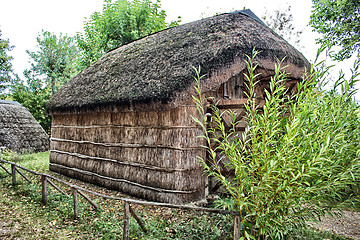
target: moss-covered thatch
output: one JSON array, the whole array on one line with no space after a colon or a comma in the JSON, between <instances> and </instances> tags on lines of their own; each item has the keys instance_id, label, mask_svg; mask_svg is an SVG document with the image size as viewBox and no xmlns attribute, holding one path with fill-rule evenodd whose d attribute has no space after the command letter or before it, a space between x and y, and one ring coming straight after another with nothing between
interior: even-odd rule
<instances>
[{"instance_id":1,"label":"moss-covered thatch","mask_svg":"<svg viewBox=\"0 0 360 240\"><path fill-rule=\"evenodd\" d=\"M49 138L48 136L41 126L35 119L27 109L16 102L8 101L0 101L0 149L9 149L20 153L23 152L34 152L49 151Z\"/></svg>"},{"instance_id":2,"label":"moss-covered thatch","mask_svg":"<svg viewBox=\"0 0 360 240\"><path fill-rule=\"evenodd\" d=\"M132 107L137 104L147 104L150 109L161 107L175 107L177 104L191 99L194 71L191 66L201 66L202 73L207 75L204 79L204 89L209 90L228 80L233 75L239 74L245 67L244 60L255 49L261 52L258 57L259 68L273 70L276 59L286 58L285 64L289 65L288 70L294 78L300 78L304 70L304 66L309 66L308 61L294 48L265 25L241 12L234 12L204 19L175 27L156 33L115 49L107 54L75 77L58 92L51 100L48 106L49 113L71 112L100 109L104 107Z\"/></svg>"}]
</instances>

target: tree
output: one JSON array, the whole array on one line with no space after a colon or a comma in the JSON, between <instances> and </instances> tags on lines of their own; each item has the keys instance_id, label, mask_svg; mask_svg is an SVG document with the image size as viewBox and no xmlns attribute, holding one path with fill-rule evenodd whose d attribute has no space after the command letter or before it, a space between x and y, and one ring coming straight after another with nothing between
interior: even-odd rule
<instances>
[{"instance_id":1,"label":"tree","mask_svg":"<svg viewBox=\"0 0 360 240\"><path fill-rule=\"evenodd\" d=\"M8 51L10 51L14 48L10 45L9 40L1 38L2 34L0 29L0 93L1 95L3 91L11 80L12 66L11 61L13 57L8 55Z\"/></svg>"},{"instance_id":2,"label":"tree","mask_svg":"<svg viewBox=\"0 0 360 240\"><path fill-rule=\"evenodd\" d=\"M26 107L47 133L50 134L51 120L47 114L45 109L47 103L55 92L75 74L75 59L77 51L73 38L60 34L59 37L54 34L47 31L41 31L43 32L37 36L37 52L27 51L32 61L30 69L24 70L25 81L18 79L14 79L12 85L12 91L11 98Z\"/></svg>"},{"instance_id":3,"label":"tree","mask_svg":"<svg viewBox=\"0 0 360 240\"><path fill-rule=\"evenodd\" d=\"M32 75L36 76L40 79L43 79L44 86L49 86L53 94L75 74L75 61L77 50L73 37L64 36L60 35L59 37L54 34L47 31L41 31L43 32L37 36L37 46L38 50L36 52L26 51L29 55L32 61L30 70L25 70L24 73L25 76L32 72Z\"/></svg>"},{"instance_id":4,"label":"tree","mask_svg":"<svg viewBox=\"0 0 360 240\"><path fill-rule=\"evenodd\" d=\"M177 25L180 20L167 24L165 20L166 16L165 11L160 9L160 0L153 4L151 0L136 0L132 1L122 0L118 0L114 2L111 0L105 0L102 13L96 12L91 15L89 20L85 22L84 29L84 33L78 33L76 37L77 43L80 50L80 58L78 59L77 66L78 70L82 70L95 61L108 51L142 37L161 30L165 28Z\"/></svg>"},{"instance_id":5,"label":"tree","mask_svg":"<svg viewBox=\"0 0 360 240\"><path fill-rule=\"evenodd\" d=\"M21 80L20 78L16 78L12 80L11 89L11 94L10 96L12 100L19 102L22 106L26 107L33 116L47 133L50 134L51 126L51 118L47 115L45 110L47 102L49 101L52 95L51 87L46 85L43 79L39 78L38 74L33 72L29 70L24 71L25 80Z\"/></svg>"},{"instance_id":6,"label":"tree","mask_svg":"<svg viewBox=\"0 0 360 240\"><path fill-rule=\"evenodd\" d=\"M341 49L336 53L331 55L332 58L336 60L343 60L351 57L354 52L359 54L360 46L360 0L313 0L313 8L310 23L314 30L322 34L322 37L318 39L318 42L330 49L334 46L339 46Z\"/></svg>"},{"instance_id":7,"label":"tree","mask_svg":"<svg viewBox=\"0 0 360 240\"><path fill-rule=\"evenodd\" d=\"M41 81L33 81L31 86L27 86L29 85L19 83L16 88L12 91L11 98L15 101L19 102L22 106L26 107L33 116L39 123L46 132L50 135L51 125L51 117L46 114L45 110L47 102L49 101L52 95L50 88L46 88L42 89L34 86L38 84L40 86Z\"/></svg>"}]
</instances>

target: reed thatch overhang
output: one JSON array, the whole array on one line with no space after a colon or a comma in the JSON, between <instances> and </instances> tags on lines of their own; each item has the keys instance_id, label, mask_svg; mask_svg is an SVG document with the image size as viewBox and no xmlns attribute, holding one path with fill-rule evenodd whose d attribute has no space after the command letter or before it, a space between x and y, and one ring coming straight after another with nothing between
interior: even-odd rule
<instances>
[{"instance_id":1,"label":"reed thatch overhang","mask_svg":"<svg viewBox=\"0 0 360 240\"><path fill-rule=\"evenodd\" d=\"M77 75L58 92L50 101L47 109L50 114L58 114L105 110L142 110L146 109L150 110L174 108L180 104L188 101L194 93L194 71L192 66L196 67L201 66L202 74L207 74L203 81L203 90L208 91L217 87L231 77L237 75L246 68L245 59L252 54L253 48L260 52L257 57L258 67L271 75L272 71L277 60L285 58L284 65L288 65L287 71L291 74L291 78L300 79L304 71L304 67L310 67L309 63L304 56L264 24L250 16L248 12L236 12L223 14L174 27L145 37L110 51L89 67Z\"/></svg>"},{"instance_id":2,"label":"reed thatch overhang","mask_svg":"<svg viewBox=\"0 0 360 240\"><path fill-rule=\"evenodd\" d=\"M0 150L7 149L12 150L19 153L26 152L40 152L49 150L49 137L40 125L27 109L20 104L16 102L12 101L0 101Z\"/></svg>"}]
</instances>

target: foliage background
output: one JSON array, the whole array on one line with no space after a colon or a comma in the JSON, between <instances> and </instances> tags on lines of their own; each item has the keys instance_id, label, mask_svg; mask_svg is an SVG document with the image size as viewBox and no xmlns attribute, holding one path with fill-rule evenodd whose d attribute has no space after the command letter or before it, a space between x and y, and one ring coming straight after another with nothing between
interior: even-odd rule
<instances>
[{"instance_id":1,"label":"foliage background","mask_svg":"<svg viewBox=\"0 0 360 240\"><path fill-rule=\"evenodd\" d=\"M3 39L1 29L0 30L0 99L4 98L3 93L3 92L7 87L11 80L12 66L11 61L13 58L12 56L8 55L8 52L12 50L13 46L11 46L8 39Z\"/></svg>"},{"instance_id":2,"label":"foliage background","mask_svg":"<svg viewBox=\"0 0 360 240\"><path fill-rule=\"evenodd\" d=\"M310 23L314 30L322 34L318 41L320 44L325 46L330 49L335 46L339 47L341 49L330 55L330 56L336 60L340 61L351 57L355 53L359 59L360 41L360 0L313 0L313 11L310 19Z\"/></svg>"},{"instance_id":3,"label":"foliage background","mask_svg":"<svg viewBox=\"0 0 360 240\"><path fill-rule=\"evenodd\" d=\"M77 61L77 68L80 72L82 70L98 59L107 52L115 48L168 27L176 26L180 21L174 21L170 23L166 23L166 15L165 11L161 9L160 0L158 0L154 3L150 0L133 0L135 1L119 0L115 1L109 0L105 0L102 12L96 12L91 15L89 20L86 21L84 25L84 33L77 33L76 38L77 44L80 51L80 56Z\"/></svg>"},{"instance_id":4,"label":"foliage background","mask_svg":"<svg viewBox=\"0 0 360 240\"><path fill-rule=\"evenodd\" d=\"M29 110L46 131L50 134L51 120L46 111L46 105L50 98L54 94L67 82L80 71L84 69L99 58L108 51L115 48L144 36L178 24L180 20L172 22L169 24L165 22L166 15L165 11L161 9L160 0L154 3L149 0L137 0L133 1L121 0L104 0L103 11L93 13L88 20L84 22L84 33L78 33L75 37L71 37L61 34L57 35L48 31L43 30L38 35L36 39L37 45L35 51L26 50L30 60L31 67L23 72L25 79L21 79L17 76L11 77L11 57L6 54L12 49L8 40L1 40L1 52L0 91L4 88L5 84L12 90L6 95L7 99L17 101Z\"/></svg>"}]
</instances>

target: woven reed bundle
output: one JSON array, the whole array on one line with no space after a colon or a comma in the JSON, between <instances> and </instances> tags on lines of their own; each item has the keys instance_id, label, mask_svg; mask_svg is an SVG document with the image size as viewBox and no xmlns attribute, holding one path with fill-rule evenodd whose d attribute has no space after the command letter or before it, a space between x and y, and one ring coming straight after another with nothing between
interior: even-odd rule
<instances>
[{"instance_id":1,"label":"woven reed bundle","mask_svg":"<svg viewBox=\"0 0 360 240\"><path fill-rule=\"evenodd\" d=\"M8 101L0 101L0 147L8 149L15 151L19 153L26 152L40 152L49 150L49 138L48 136L41 126L35 119L27 109L16 102Z\"/></svg>"}]
</instances>

